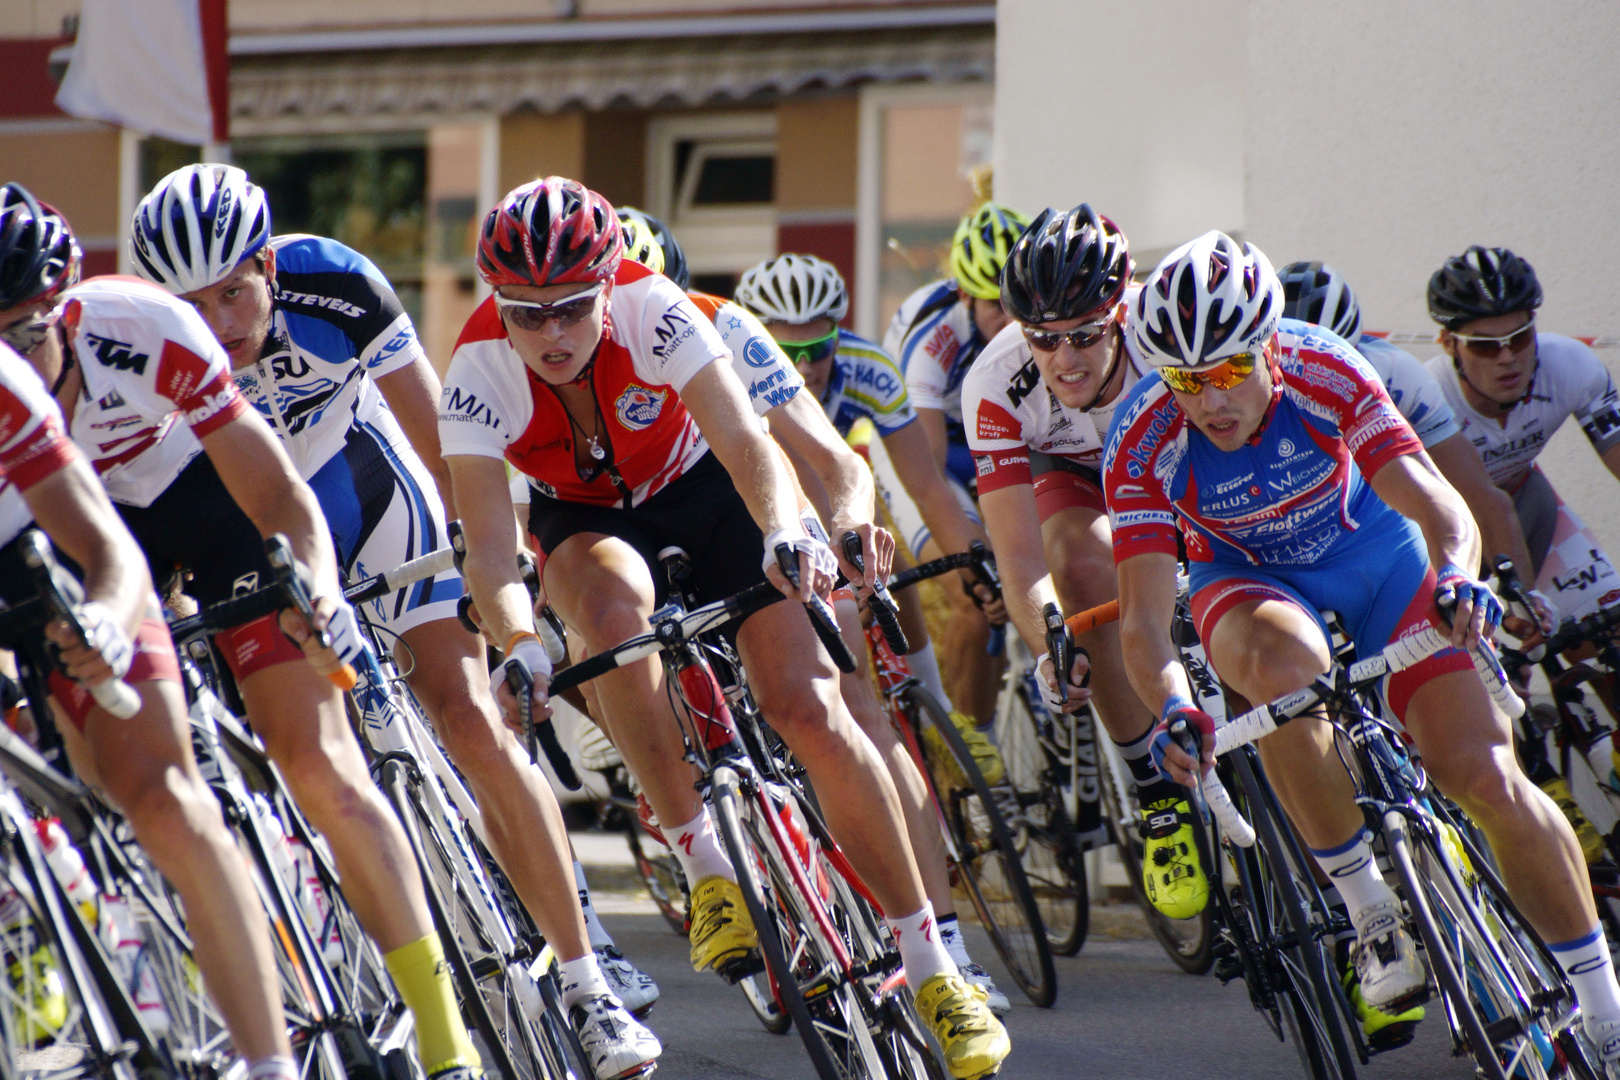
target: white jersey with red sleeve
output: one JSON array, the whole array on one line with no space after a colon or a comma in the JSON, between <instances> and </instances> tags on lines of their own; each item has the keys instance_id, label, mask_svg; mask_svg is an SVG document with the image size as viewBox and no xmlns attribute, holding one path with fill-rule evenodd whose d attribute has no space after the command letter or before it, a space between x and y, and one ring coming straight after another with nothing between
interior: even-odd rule
<instances>
[{"instance_id":1,"label":"white jersey with red sleeve","mask_svg":"<svg viewBox=\"0 0 1620 1080\"><path fill-rule=\"evenodd\" d=\"M672 281L627 259L615 274L608 325L589 375L606 442L600 470L585 476L576 467L575 440L581 435L553 390L529 370L511 344L492 298L480 305L461 332L445 381L438 417L443 456L469 455L505 458L544 495L565 501L607 506L636 506L688 471L708 452L708 445L680 399L680 392L697 372L712 362L732 359L713 324Z\"/></svg>"},{"instance_id":2,"label":"white jersey with red sleeve","mask_svg":"<svg viewBox=\"0 0 1620 1080\"><path fill-rule=\"evenodd\" d=\"M62 414L33 368L8 346L0 342L0 547L11 542L32 523L33 516L22 493L70 464L79 456L66 434Z\"/></svg>"},{"instance_id":3,"label":"white jersey with red sleeve","mask_svg":"<svg viewBox=\"0 0 1620 1080\"><path fill-rule=\"evenodd\" d=\"M113 501L140 507L150 506L202 449L198 440L251 410L232 380L228 356L195 309L155 285L132 277L106 276L91 279L64 293L64 319L75 360L83 372L83 387L71 421L72 438L85 451Z\"/></svg>"},{"instance_id":4,"label":"white jersey with red sleeve","mask_svg":"<svg viewBox=\"0 0 1620 1080\"><path fill-rule=\"evenodd\" d=\"M968 372L962 387L962 408L968 443L974 456L980 494L1013 485L1033 483L1028 453L1034 451L1100 470L1109 423L1119 402L1148 370L1132 353L1124 336L1120 334L1118 364L1125 369L1121 390L1110 404L1087 411L1065 407L1044 384L1020 325L1015 322L1001 331L985 348Z\"/></svg>"}]
</instances>

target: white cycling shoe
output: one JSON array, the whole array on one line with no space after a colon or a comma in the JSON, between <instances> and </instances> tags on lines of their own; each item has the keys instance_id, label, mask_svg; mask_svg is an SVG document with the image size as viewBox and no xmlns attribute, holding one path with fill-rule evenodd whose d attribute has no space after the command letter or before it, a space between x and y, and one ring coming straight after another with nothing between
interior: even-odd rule
<instances>
[{"instance_id":1,"label":"white cycling shoe","mask_svg":"<svg viewBox=\"0 0 1620 1080\"><path fill-rule=\"evenodd\" d=\"M624 1080L649 1074L655 1070L662 1048L656 1036L632 1017L613 996L605 994L583 999L575 1003L569 1011L570 1018L597 1080Z\"/></svg>"},{"instance_id":2,"label":"white cycling shoe","mask_svg":"<svg viewBox=\"0 0 1620 1080\"><path fill-rule=\"evenodd\" d=\"M638 1018L644 1017L659 999L660 991L655 981L628 961L614 944L593 948L601 974L609 987L628 1012Z\"/></svg>"},{"instance_id":3,"label":"white cycling shoe","mask_svg":"<svg viewBox=\"0 0 1620 1080\"><path fill-rule=\"evenodd\" d=\"M970 985L980 987L986 994L988 1007L995 1016L1004 1016L1009 1014L1011 1010L1010 1002L1007 996L997 988L988 972L978 964L958 965L960 976Z\"/></svg>"},{"instance_id":4,"label":"white cycling shoe","mask_svg":"<svg viewBox=\"0 0 1620 1080\"><path fill-rule=\"evenodd\" d=\"M1584 1033L1598 1051L1599 1063L1606 1080L1620 1080L1620 1021L1610 1021L1599 1023L1584 1021Z\"/></svg>"},{"instance_id":5,"label":"white cycling shoe","mask_svg":"<svg viewBox=\"0 0 1620 1080\"><path fill-rule=\"evenodd\" d=\"M1428 972L1417 954L1414 941L1405 926L1397 901L1387 901L1364 909L1351 916L1359 934L1354 949L1354 962L1364 999L1369 1006L1387 1012L1397 1012L1426 1000L1428 995Z\"/></svg>"}]
</instances>

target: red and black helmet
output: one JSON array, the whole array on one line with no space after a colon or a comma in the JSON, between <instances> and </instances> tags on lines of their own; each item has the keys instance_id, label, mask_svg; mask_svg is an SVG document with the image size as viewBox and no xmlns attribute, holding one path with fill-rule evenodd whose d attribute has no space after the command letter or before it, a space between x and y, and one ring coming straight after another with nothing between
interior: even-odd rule
<instances>
[{"instance_id":1,"label":"red and black helmet","mask_svg":"<svg viewBox=\"0 0 1620 1080\"><path fill-rule=\"evenodd\" d=\"M623 257L622 232L613 206L605 198L577 181L550 175L511 190L484 219L476 257L479 275L490 286L511 285L543 286L570 283L591 283L612 279Z\"/></svg>"}]
</instances>

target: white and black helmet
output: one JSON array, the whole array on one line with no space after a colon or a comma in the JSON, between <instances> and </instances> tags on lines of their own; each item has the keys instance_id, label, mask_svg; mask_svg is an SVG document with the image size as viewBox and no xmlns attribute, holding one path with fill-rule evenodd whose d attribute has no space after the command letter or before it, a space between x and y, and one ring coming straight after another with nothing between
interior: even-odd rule
<instances>
[{"instance_id":1,"label":"white and black helmet","mask_svg":"<svg viewBox=\"0 0 1620 1080\"><path fill-rule=\"evenodd\" d=\"M1150 275L1129 311L1128 334L1144 361L1155 367L1195 367L1261 348L1275 334L1283 307L1283 288L1267 257L1251 244L1241 245L1220 231L1211 231L1171 252Z\"/></svg>"},{"instance_id":2,"label":"white and black helmet","mask_svg":"<svg viewBox=\"0 0 1620 1080\"><path fill-rule=\"evenodd\" d=\"M182 168L167 175L142 199L135 212L132 230L133 263L138 274L176 294L187 294L210 286L226 278L242 261L264 248L271 235L270 209L262 190L251 182L243 169L223 164L198 164Z\"/></svg>"},{"instance_id":3,"label":"white and black helmet","mask_svg":"<svg viewBox=\"0 0 1620 1080\"><path fill-rule=\"evenodd\" d=\"M849 300L844 280L834 265L815 256L796 254L785 254L756 265L743 273L734 294L737 303L766 322L778 322L798 325L824 318L839 322L848 314Z\"/></svg>"},{"instance_id":4,"label":"white and black helmet","mask_svg":"<svg viewBox=\"0 0 1620 1080\"><path fill-rule=\"evenodd\" d=\"M1353 344L1360 335L1361 317L1358 303L1348 283L1341 274L1322 262L1292 262L1277 272L1284 291L1283 317L1294 318L1324 327Z\"/></svg>"}]
</instances>

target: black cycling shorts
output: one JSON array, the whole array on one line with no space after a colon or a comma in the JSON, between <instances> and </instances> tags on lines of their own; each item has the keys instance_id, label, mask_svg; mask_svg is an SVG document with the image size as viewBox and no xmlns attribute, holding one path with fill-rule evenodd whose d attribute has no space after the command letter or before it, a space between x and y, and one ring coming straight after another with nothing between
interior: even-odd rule
<instances>
[{"instance_id":1,"label":"black cycling shorts","mask_svg":"<svg viewBox=\"0 0 1620 1080\"><path fill-rule=\"evenodd\" d=\"M659 606L667 599L668 581L656 558L661 549L675 545L685 550L693 567L693 588L702 604L722 600L766 580L763 568L763 536L723 466L710 452L688 472L638 506L626 509L567 502L547 497L530 487L529 528L547 557L561 542L578 533L600 533L622 539L639 553L651 571Z\"/></svg>"}]
</instances>

